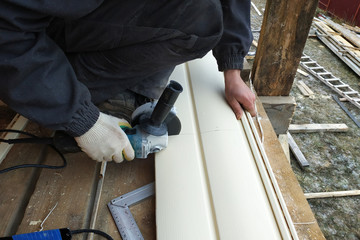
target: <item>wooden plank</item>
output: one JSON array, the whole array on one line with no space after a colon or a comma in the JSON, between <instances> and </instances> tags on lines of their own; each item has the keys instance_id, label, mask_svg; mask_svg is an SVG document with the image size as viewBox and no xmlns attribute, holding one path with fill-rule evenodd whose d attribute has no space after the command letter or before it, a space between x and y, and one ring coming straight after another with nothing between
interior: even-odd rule
<instances>
[{"instance_id":1,"label":"wooden plank","mask_svg":"<svg viewBox=\"0 0 360 240\"><path fill-rule=\"evenodd\" d=\"M360 194L360 190L349 190L347 191L340 191L328 192L310 193L306 193L304 194L307 199L324 198L342 197L355 196L359 196Z\"/></svg>"},{"instance_id":2,"label":"wooden plank","mask_svg":"<svg viewBox=\"0 0 360 240\"><path fill-rule=\"evenodd\" d=\"M298 68L297 71L299 73L302 75L307 77L308 75L309 77L309 74L302 70Z\"/></svg>"},{"instance_id":3,"label":"wooden plank","mask_svg":"<svg viewBox=\"0 0 360 240\"><path fill-rule=\"evenodd\" d=\"M305 133L318 132L344 132L348 131L348 126L345 124L290 124L289 128L289 132L294 133L302 133L307 132Z\"/></svg>"},{"instance_id":4,"label":"wooden plank","mask_svg":"<svg viewBox=\"0 0 360 240\"><path fill-rule=\"evenodd\" d=\"M276 134L272 127L271 123L260 101L257 101L257 107L259 115L261 119L261 123L265 137L264 140L264 147L272 168L275 175L288 209L297 231L300 239L325 239L310 207L306 199L295 175L281 147Z\"/></svg>"},{"instance_id":5,"label":"wooden plank","mask_svg":"<svg viewBox=\"0 0 360 240\"><path fill-rule=\"evenodd\" d=\"M29 168L24 169L20 169L6 173L0 174L0 190L1 194L0 201L0 214L1 218L0 231L0 237L12 235L16 233L17 228L22 220L24 212L27 206L27 203L33 191L33 186L37 180L39 169ZM40 145L24 144L18 144L13 147L0 165L0 169L4 169L10 167L18 165L31 163L36 164L40 163L43 159L44 146ZM38 125L31 123L24 129L28 132L39 135L38 129Z\"/></svg>"},{"instance_id":6,"label":"wooden plank","mask_svg":"<svg viewBox=\"0 0 360 240\"><path fill-rule=\"evenodd\" d=\"M314 93L304 82L300 80L300 81L297 82L305 89L306 93L307 92L309 96L314 95Z\"/></svg>"},{"instance_id":7,"label":"wooden plank","mask_svg":"<svg viewBox=\"0 0 360 240\"><path fill-rule=\"evenodd\" d=\"M298 88L302 94L303 95L306 97L309 97L310 95L302 85L298 84L297 85Z\"/></svg>"},{"instance_id":8,"label":"wooden plank","mask_svg":"<svg viewBox=\"0 0 360 240\"><path fill-rule=\"evenodd\" d=\"M342 23L343 26L348 29L356 33L360 33L360 28L356 26L351 26L344 23Z\"/></svg>"},{"instance_id":9,"label":"wooden plank","mask_svg":"<svg viewBox=\"0 0 360 240\"><path fill-rule=\"evenodd\" d=\"M23 130L27 124L28 122L28 120L22 116L18 114L17 114L8 126L7 129L18 130ZM0 143L0 163L1 163L8 153L12 147L13 145L5 143ZM3 135L1 134L0 136L5 139L15 139L20 135L17 133L12 133L10 132Z\"/></svg>"},{"instance_id":10,"label":"wooden plank","mask_svg":"<svg viewBox=\"0 0 360 240\"><path fill-rule=\"evenodd\" d=\"M288 139L287 134L279 134L279 137L278 138L282 148L290 164L290 153Z\"/></svg>"},{"instance_id":11,"label":"wooden plank","mask_svg":"<svg viewBox=\"0 0 360 240\"><path fill-rule=\"evenodd\" d=\"M287 133L289 145L291 150L299 164L301 168L307 167L309 166L309 162L307 161L305 157L302 153L298 146L289 132Z\"/></svg>"},{"instance_id":12,"label":"wooden plank","mask_svg":"<svg viewBox=\"0 0 360 240\"><path fill-rule=\"evenodd\" d=\"M259 41L259 45L255 58L252 73L254 84L254 88L259 96L288 96L291 90L296 73L309 31L317 5L317 1L303 1L299 0L291 1L268 0L266 4L263 22ZM274 24L280 22L284 24ZM290 12L293 14L288 14Z\"/></svg>"},{"instance_id":13,"label":"wooden plank","mask_svg":"<svg viewBox=\"0 0 360 240\"><path fill-rule=\"evenodd\" d=\"M360 48L360 38L355 34L338 24L329 19L323 19L327 24L340 33L348 40L354 45Z\"/></svg>"},{"instance_id":14,"label":"wooden plank","mask_svg":"<svg viewBox=\"0 0 360 240\"><path fill-rule=\"evenodd\" d=\"M154 181L155 179L155 173L154 156L150 155L147 159L136 159L130 162L124 162L119 164L112 162L108 163L102 189L102 193L99 204L95 227L111 235L116 240L120 240L121 238L118 230L112 217L107 205L111 200ZM155 208L155 198L152 197L130 208L132 214L145 240L156 240ZM95 235L93 239L104 239Z\"/></svg>"},{"instance_id":15,"label":"wooden plank","mask_svg":"<svg viewBox=\"0 0 360 240\"><path fill-rule=\"evenodd\" d=\"M315 22L315 26L317 29L317 35L320 40L328 47L357 74L360 75L360 51L354 50L354 46L340 35L332 35L335 31L329 27L323 22Z\"/></svg>"},{"instance_id":16,"label":"wooden plank","mask_svg":"<svg viewBox=\"0 0 360 240\"><path fill-rule=\"evenodd\" d=\"M94 199L97 180L100 164L88 158L85 153L79 153L77 154L67 154L68 164L65 168L56 170L52 169L44 169L42 170L32 195L27 205L23 219L17 230L17 234L38 231L41 223L48 214L51 209L57 204L57 206L43 225L44 230L68 227L73 230L85 228L89 228L89 220ZM45 164L56 165L61 165L61 160L54 151L48 151Z\"/></svg>"}]
</instances>

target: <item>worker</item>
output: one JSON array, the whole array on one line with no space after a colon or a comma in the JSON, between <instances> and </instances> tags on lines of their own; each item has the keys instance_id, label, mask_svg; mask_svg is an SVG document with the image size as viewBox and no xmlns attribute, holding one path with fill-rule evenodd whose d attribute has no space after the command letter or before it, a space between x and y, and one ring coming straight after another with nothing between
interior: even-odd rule
<instances>
[{"instance_id":1,"label":"worker","mask_svg":"<svg viewBox=\"0 0 360 240\"><path fill-rule=\"evenodd\" d=\"M250 0L154 0L77 0L0 0L0 99L12 109L33 121L54 130L62 130L73 136L82 150L95 160L122 162L123 158L130 160L134 158L134 151L125 133L119 128L119 124L128 125L125 117L114 116L105 113L107 105L121 111L133 111L136 106L148 99L157 99L166 85L169 77L175 66L190 60L203 57L206 53L212 50L217 61L219 70L224 72L226 99L239 120L244 108L254 115L255 96L239 76L243 65L243 60L249 49L252 39L250 27Z\"/></svg>"}]
</instances>

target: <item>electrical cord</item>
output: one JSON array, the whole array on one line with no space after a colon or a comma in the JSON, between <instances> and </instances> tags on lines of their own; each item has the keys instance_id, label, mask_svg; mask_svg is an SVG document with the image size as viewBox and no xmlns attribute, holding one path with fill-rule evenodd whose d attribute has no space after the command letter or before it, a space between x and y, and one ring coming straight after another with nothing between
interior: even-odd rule
<instances>
[{"instance_id":1,"label":"electrical cord","mask_svg":"<svg viewBox=\"0 0 360 240\"><path fill-rule=\"evenodd\" d=\"M113 238L111 236L104 232L99 230L91 229L81 229L77 230L72 230L69 232L73 235L83 233L93 233L101 236L109 240L113 240Z\"/></svg>"},{"instance_id":2,"label":"electrical cord","mask_svg":"<svg viewBox=\"0 0 360 240\"><path fill-rule=\"evenodd\" d=\"M63 162L63 165L57 166L52 165L36 164L25 164L13 166L5 169L0 170L0 174L8 172L14 170L22 168L31 168L29 167L37 168L58 169L60 169L66 167L67 163L67 161L65 157L55 146L51 144L51 138L41 138L29 133L23 131L10 129L2 129L1 128L0 133L6 132L10 132L22 134L30 137L29 138L15 139L0 139L0 142L4 142L9 144L28 143L46 144L50 146L54 151L58 153Z\"/></svg>"},{"instance_id":3,"label":"electrical cord","mask_svg":"<svg viewBox=\"0 0 360 240\"><path fill-rule=\"evenodd\" d=\"M0 133L6 132L10 132L22 134L30 137L29 138L15 139L4 139L0 138L0 142L4 142L9 144L28 143L46 144L50 146L55 152L57 152L63 161L63 165L59 166L48 165L38 164L24 164L15 166L0 170L0 174L8 172L16 169L32 167L39 168L58 169L66 167L67 163L67 161L63 153L61 153L52 143L51 145L52 139L53 138L40 138L32 134L23 131L10 129L2 129L1 128ZM92 229L81 229L77 230L72 230L70 231L71 235L74 235L84 233L93 233L101 236L109 240L114 240L111 236L104 232L100 230Z\"/></svg>"}]
</instances>

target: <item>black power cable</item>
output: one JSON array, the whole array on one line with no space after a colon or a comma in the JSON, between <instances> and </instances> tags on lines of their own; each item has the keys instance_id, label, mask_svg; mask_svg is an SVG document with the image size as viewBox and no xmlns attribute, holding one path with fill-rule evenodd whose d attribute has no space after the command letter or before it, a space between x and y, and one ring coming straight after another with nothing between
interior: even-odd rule
<instances>
[{"instance_id":1,"label":"black power cable","mask_svg":"<svg viewBox=\"0 0 360 240\"><path fill-rule=\"evenodd\" d=\"M10 144L29 143L46 144L51 147L54 151L58 153L63 162L63 165L58 166L39 164L25 164L13 166L5 169L0 170L0 174L8 172L16 169L25 168L31 168L29 167L38 168L59 169L66 167L67 163L67 161L65 157L55 146L51 144L51 138L41 138L29 133L23 131L10 129L2 129L1 128L0 133L6 132L10 132L22 134L30 137L29 138L15 139L0 139L0 142L4 142Z\"/></svg>"},{"instance_id":2,"label":"black power cable","mask_svg":"<svg viewBox=\"0 0 360 240\"><path fill-rule=\"evenodd\" d=\"M101 236L109 240L113 240L113 238L111 236L104 232L99 230L91 229L82 229L78 230L72 230L70 231L72 235L83 233L93 233Z\"/></svg>"},{"instance_id":3,"label":"black power cable","mask_svg":"<svg viewBox=\"0 0 360 240\"><path fill-rule=\"evenodd\" d=\"M16 169L32 167L39 168L58 169L66 167L67 161L63 153L56 148L52 143L52 138L40 138L32 134L22 131L18 130L6 129L0 129L0 133L7 132L12 132L22 134L30 137L29 138L15 139L0 139L0 142L4 142L10 144L29 143L46 144L50 146L54 151L56 151L63 161L63 165L59 166L48 165L38 164L24 164L15 166L0 170L0 174L8 172ZM100 230L92 229L81 229L77 230L70 230L71 235L83 233L93 233L101 236L109 240L114 240L111 236L104 232ZM0 238L1 239L13 239L10 237L6 238Z\"/></svg>"}]
</instances>

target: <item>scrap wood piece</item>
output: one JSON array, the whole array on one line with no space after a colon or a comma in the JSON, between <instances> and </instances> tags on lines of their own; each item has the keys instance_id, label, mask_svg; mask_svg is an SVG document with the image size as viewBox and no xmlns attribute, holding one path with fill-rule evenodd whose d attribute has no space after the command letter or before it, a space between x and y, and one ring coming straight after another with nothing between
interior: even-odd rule
<instances>
[{"instance_id":1,"label":"scrap wood piece","mask_svg":"<svg viewBox=\"0 0 360 240\"><path fill-rule=\"evenodd\" d=\"M302 94L307 97L315 94L314 93L303 81L298 81L297 85Z\"/></svg>"},{"instance_id":2,"label":"scrap wood piece","mask_svg":"<svg viewBox=\"0 0 360 240\"><path fill-rule=\"evenodd\" d=\"M258 42L255 40L253 40L252 43L253 46L258 47Z\"/></svg>"},{"instance_id":3,"label":"scrap wood piece","mask_svg":"<svg viewBox=\"0 0 360 240\"><path fill-rule=\"evenodd\" d=\"M287 135L290 148L295 157L299 164L301 168L307 167L309 166L309 162L308 162L293 138L289 132L288 131Z\"/></svg>"},{"instance_id":4,"label":"scrap wood piece","mask_svg":"<svg viewBox=\"0 0 360 240\"><path fill-rule=\"evenodd\" d=\"M253 2L251 2L252 7L253 7L259 16L262 16L262 14Z\"/></svg>"},{"instance_id":5,"label":"scrap wood piece","mask_svg":"<svg viewBox=\"0 0 360 240\"><path fill-rule=\"evenodd\" d=\"M314 93L304 82L300 80L300 81L297 82L307 91L309 95L314 95Z\"/></svg>"},{"instance_id":6,"label":"scrap wood piece","mask_svg":"<svg viewBox=\"0 0 360 240\"><path fill-rule=\"evenodd\" d=\"M353 121L360 129L360 124L357 120L350 112L345 106L339 99L337 96L333 95L334 100L337 102L337 103Z\"/></svg>"},{"instance_id":7,"label":"scrap wood piece","mask_svg":"<svg viewBox=\"0 0 360 240\"><path fill-rule=\"evenodd\" d=\"M294 133L302 133L321 132L344 132L348 131L348 126L345 124L290 124L289 128L289 132Z\"/></svg>"},{"instance_id":8,"label":"scrap wood piece","mask_svg":"<svg viewBox=\"0 0 360 240\"><path fill-rule=\"evenodd\" d=\"M310 75L309 74L302 70L298 68L297 71L297 72L306 77Z\"/></svg>"},{"instance_id":9,"label":"scrap wood piece","mask_svg":"<svg viewBox=\"0 0 360 240\"><path fill-rule=\"evenodd\" d=\"M290 152L289 147L288 138L286 134L279 134L278 139L285 154L287 159L289 162L290 164Z\"/></svg>"},{"instance_id":10,"label":"scrap wood piece","mask_svg":"<svg viewBox=\"0 0 360 240\"><path fill-rule=\"evenodd\" d=\"M7 129L16 130L23 130L27 124L28 123L28 119L18 114L13 118L13 119L9 125L8 125ZM6 143L2 142L4 143L0 143L0 163L3 161L12 147L14 145ZM16 139L19 135L19 133L18 133L9 132L1 136L1 138L8 139Z\"/></svg>"},{"instance_id":11,"label":"scrap wood piece","mask_svg":"<svg viewBox=\"0 0 360 240\"><path fill-rule=\"evenodd\" d=\"M302 94L303 95L306 97L309 97L310 95L302 85L298 84L297 85L298 88Z\"/></svg>"},{"instance_id":12,"label":"scrap wood piece","mask_svg":"<svg viewBox=\"0 0 360 240\"><path fill-rule=\"evenodd\" d=\"M304 194L307 199L324 198L340 197L353 196L359 196L360 194L360 190L349 190L347 191L340 191L328 192L310 193L304 193Z\"/></svg>"}]
</instances>

